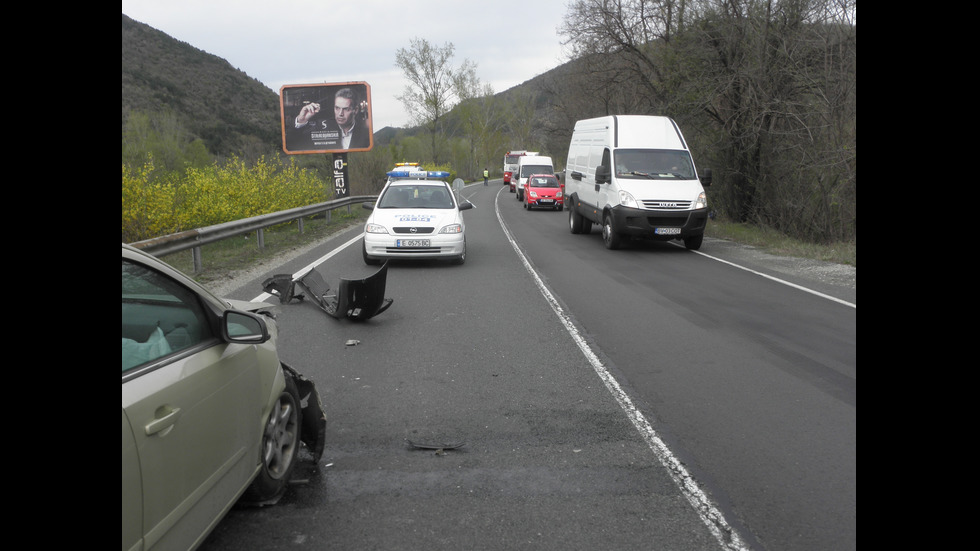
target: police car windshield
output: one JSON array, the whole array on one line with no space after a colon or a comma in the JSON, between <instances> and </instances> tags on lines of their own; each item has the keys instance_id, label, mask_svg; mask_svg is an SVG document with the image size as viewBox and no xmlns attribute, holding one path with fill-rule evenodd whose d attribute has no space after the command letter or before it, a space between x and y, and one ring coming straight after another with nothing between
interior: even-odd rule
<instances>
[{"instance_id":1,"label":"police car windshield","mask_svg":"<svg viewBox=\"0 0 980 551\"><path fill-rule=\"evenodd\" d=\"M634 149L620 149L615 152L614 164L617 178L684 180L696 179L690 154L686 151L668 150Z\"/></svg>"},{"instance_id":2,"label":"police car windshield","mask_svg":"<svg viewBox=\"0 0 980 551\"><path fill-rule=\"evenodd\" d=\"M386 209L451 209L455 206L449 188L442 184L436 185L419 183L417 184L394 184L389 186L377 203L377 208Z\"/></svg>"}]
</instances>

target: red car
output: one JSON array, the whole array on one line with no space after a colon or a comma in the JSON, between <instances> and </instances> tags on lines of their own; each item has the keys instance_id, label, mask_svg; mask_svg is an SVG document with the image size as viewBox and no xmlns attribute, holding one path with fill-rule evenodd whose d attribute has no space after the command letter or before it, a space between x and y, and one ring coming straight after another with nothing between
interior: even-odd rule
<instances>
[{"instance_id":1,"label":"red car","mask_svg":"<svg viewBox=\"0 0 980 551\"><path fill-rule=\"evenodd\" d=\"M529 210L538 207L545 207L560 211L563 209L564 202L563 191L562 187L557 177L552 174L536 174L528 177L524 195L525 199L524 204L524 208Z\"/></svg>"}]
</instances>

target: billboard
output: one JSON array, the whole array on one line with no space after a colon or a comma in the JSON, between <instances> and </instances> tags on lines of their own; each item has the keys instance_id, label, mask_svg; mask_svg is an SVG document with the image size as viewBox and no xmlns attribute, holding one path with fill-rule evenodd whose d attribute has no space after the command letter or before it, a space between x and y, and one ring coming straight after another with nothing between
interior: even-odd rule
<instances>
[{"instance_id":1,"label":"billboard","mask_svg":"<svg viewBox=\"0 0 980 551\"><path fill-rule=\"evenodd\" d=\"M282 129L283 151L288 154L333 153L368 151L373 147L373 126L371 116L370 86L365 82L346 82L342 83L296 85L283 85L280 90L280 110Z\"/></svg>"}]
</instances>

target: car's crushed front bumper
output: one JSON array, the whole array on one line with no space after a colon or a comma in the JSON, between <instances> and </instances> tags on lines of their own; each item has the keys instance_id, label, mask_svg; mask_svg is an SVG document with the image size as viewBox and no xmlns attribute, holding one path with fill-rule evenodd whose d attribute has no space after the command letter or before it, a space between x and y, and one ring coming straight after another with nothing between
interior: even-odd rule
<instances>
[{"instance_id":1,"label":"car's crushed front bumper","mask_svg":"<svg viewBox=\"0 0 980 551\"><path fill-rule=\"evenodd\" d=\"M313 382L286 364L281 363L285 375L294 381L299 392L301 412L301 441L306 445L313 456L313 462L318 462L324 451L326 436L326 415L318 392Z\"/></svg>"}]
</instances>

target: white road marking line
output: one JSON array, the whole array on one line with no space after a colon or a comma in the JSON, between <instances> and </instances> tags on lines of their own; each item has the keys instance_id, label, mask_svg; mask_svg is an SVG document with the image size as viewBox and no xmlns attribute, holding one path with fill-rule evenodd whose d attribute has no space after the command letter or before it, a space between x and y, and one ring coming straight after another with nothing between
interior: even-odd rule
<instances>
[{"instance_id":1,"label":"white road marking line","mask_svg":"<svg viewBox=\"0 0 980 551\"><path fill-rule=\"evenodd\" d=\"M709 255L699 251L689 251L694 253L729 265L749 272L774 281L812 294L856 309L856 304L848 302L843 300L785 280L754 270L726 260Z\"/></svg>"}]
</instances>

